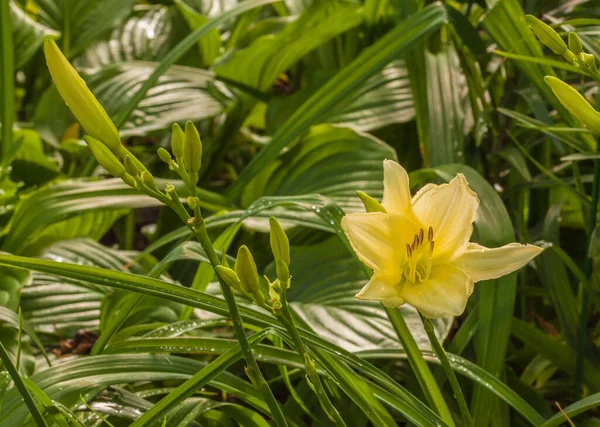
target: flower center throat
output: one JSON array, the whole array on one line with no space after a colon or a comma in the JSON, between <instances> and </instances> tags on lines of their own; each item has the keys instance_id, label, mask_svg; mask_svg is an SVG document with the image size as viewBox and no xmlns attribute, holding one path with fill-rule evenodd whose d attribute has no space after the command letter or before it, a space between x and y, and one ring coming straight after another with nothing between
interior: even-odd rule
<instances>
[{"instance_id":1,"label":"flower center throat","mask_svg":"<svg viewBox=\"0 0 600 427\"><path fill-rule=\"evenodd\" d=\"M432 264L432 259L435 243L433 239L433 228L430 226L425 237L423 228L420 229L419 233L415 234L411 244L406 243L406 252L407 256L402 267L403 275L406 281L416 284L420 282L428 279L431 272ZM426 236L427 241L424 240Z\"/></svg>"}]
</instances>

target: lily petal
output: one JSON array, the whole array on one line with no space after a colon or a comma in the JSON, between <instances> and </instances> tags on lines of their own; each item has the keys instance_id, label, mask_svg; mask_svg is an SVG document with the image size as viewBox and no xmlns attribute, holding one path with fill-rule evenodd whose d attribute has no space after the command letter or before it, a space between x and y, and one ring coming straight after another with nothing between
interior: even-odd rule
<instances>
[{"instance_id":1,"label":"lily petal","mask_svg":"<svg viewBox=\"0 0 600 427\"><path fill-rule=\"evenodd\" d=\"M493 279L503 276L517 270L525 265L545 249L530 244L524 245L517 243L513 243L497 248L488 248L475 243L469 243L465 252L454 261L455 265L465 270L474 282Z\"/></svg>"},{"instance_id":2,"label":"lily petal","mask_svg":"<svg viewBox=\"0 0 600 427\"><path fill-rule=\"evenodd\" d=\"M413 211L418 220L426 227L432 227L435 246L434 257L449 257L458 255L463 252L471 236L473 229L473 223L476 219L479 202L476 194L470 188L464 175L460 173L448 183L437 186L430 184L425 186L413 199Z\"/></svg>"},{"instance_id":3,"label":"lily petal","mask_svg":"<svg viewBox=\"0 0 600 427\"><path fill-rule=\"evenodd\" d=\"M473 282L467 273L460 269L448 264L443 264L434 267L428 280L416 284L406 283L400 295L411 305L418 309L423 315L429 318L436 318L450 316L458 316L464 312L468 298L471 294L473 290Z\"/></svg>"},{"instance_id":4,"label":"lily petal","mask_svg":"<svg viewBox=\"0 0 600 427\"><path fill-rule=\"evenodd\" d=\"M389 160L384 160L384 179L383 183L384 187L382 204L388 213L402 214L406 214L407 210L411 209L411 198L408 175L405 169L396 162Z\"/></svg>"},{"instance_id":5,"label":"lily petal","mask_svg":"<svg viewBox=\"0 0 600 427\"><path fill-rule=\"evenodd\" d=\"M377 273L372 276L371 280L367 283L355 297L359 299L379 301L389 307L397 307L405 303L404 299L399 296L398 291L398 287L391 284L381 278Z\"/></svg>"},{"instance_id":6,"label":"lily petal","mask_svg":"<svg viewBox=\"0 0 600 427\"><path fill-rule=\"evenodd\" d=\"M374 270L380 270L393 263L393 259L395 252L391 239L392 233L389 216L380 212L374 212L372 213L353 213L343 216L341 224L343 229L351 244L353 249L361 261Z\"/></svg>"}]
</instances>

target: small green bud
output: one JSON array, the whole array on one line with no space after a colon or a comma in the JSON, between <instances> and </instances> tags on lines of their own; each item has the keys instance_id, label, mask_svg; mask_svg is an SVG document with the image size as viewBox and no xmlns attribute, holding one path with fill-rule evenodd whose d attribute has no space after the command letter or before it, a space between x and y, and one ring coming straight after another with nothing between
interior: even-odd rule
<instances>
[{"instance_id":1,"label":"small green bud","mask_svg":"<svg viewBox=\"0 0 600 427\"><path fill-rule=\"evenodd\" d=\"M191 209L195 209L197 205L198 201L198 200L196 197L188 196L187 200L188 204L188 205Z\"/></svg>"},{"instance_id":2,"label":"small green bud","mask_svg":"<svg viewBox=\"0 0 600 427\"><path fill-rule=\"evenodd\" d=\"M153 176L152 175L149 171L143 171L140 176L140 178L144 185L152 190L157 191L158 191L158 188L155 181Z\"/></svg>"},{"instance_id":3,"label":"small green bud","mask_svg":"<svg viewBox=\"0 0 600 427\"><path fill-rule=\"evenodd\" d=\"M586 127L595 133L600 134L600 113L596 111L584 97L574 88L557 78L550 76L545 76L545 80L563 106L581 122Z\"/></svg>"},{"instance_id":4,"label":"small green bud","mask_svg":"<svg viewBox=\"0 0 600 427\"><path fill-rule=\"evenodd\" d=\"M171 154L165 149L161 147L159 149L158 147L157 153L160 159L165 163L169 164L172 160Z\"/></svg>"},{"instance_id":5,"label":"small green bud","mask_svg":"<svg viewBox=\"0 0 600 427\"><path fill-rule=\"evenodd\" d=\"M284 262L288 267L291 261L290 258L290 249L289 240L286 234L278 220L274 217L272 215L269 219L270 229L270 244L275 260L280 260Z\"/></svg>"},{"instance_id":6,"label":"small green bud","mask_svg":"<svg viewBox=\"0 0 600 427\"><path fill-rule=\"evenodd\" d=\"M526 18L531 28L541 43L551 49L555 54L564 55L568 48L564 41L556 31L548 25L531 15L527 15Z\"/></svg>"},{"instance_id":7,"label":"small green bud","mask_svg":"<svg viewBox=\"0 0 600 427\"><path fill-rule=\"evenodd\" d=\"M367 212L380 212L387 213L386 209L381 205L382 204L367 194L361 191L356 191L357 194L363 203Z\"/></svg>"},{"instance_id":8,"label":"small green bud","mask_svg":"<svg viewBox=\"0 0 600 427\"><path fill-rule=\"evenodd\" d=\"M69 108L87 133L105 145L112 151L118 154L121 146L121 141L118 131L106 112L89 89L84 81L62 53L52 38L46 37L44 41L44 51L48 68L59 93Z\"/></svg>"},{"instance_id":9,"label":"small green bud","mask_svg":"<svg viewBox=\"0 0 600 427\"><path fill-rule=\"evenodd\" d=\"M126 172L135 178L139 176L139 170L136 165L131 155L126 155L124 159L124 165Z\"/></svg>"},{"instance_id":10,"label":"small green bud","mask_svg":"<svg viewBox=\"0 0 600 427\"><path fill-rule=\"evenodd\" d=\"M215 269L220 278L229 286L234 289L241 292L242 288L240 280L237 273L233 270L225 266L217 265Z\"/></svg>"},{"instance_id":11,"label":"small green bud","mask_svg":"<svg viewBox=\"0 0 600 427\"><path fill-rule=\"evenodd\" d=\"M181 128L176 122L172 126L172 130L171 145L172 151L174 155L177 159L183 157L184 153L184 142L186 137L185 134Z\"/></svg>"},{"instance_id":12,"label":"small green bud","mask_svg":"<svg viewBox=\"0 0 600 427\"><path fill-rule=\"evenodd\" d=\"M583 53L583 61L588 68L593 72L598 72L598 70L595 59L595 56L592 54Z\"/></svg>"},{"instance_id":13,"label":"small green bud","mask_svg":"<svg viewBox=\"0 0 600 427\"><path fill-rule=\"evenodd\" d=\"M114 154L110 151L106 145L91 136L87 135L82 139L84 139L98 163L102 166L112 175L120 178L126 173L124 166Z\"/></svg>"},{"instance_id":14,"label":"small green bud","mask_svg":"<svg viewBox=\"0 0 600 427\"><path fill-rule=\"evenodd\" d=\"M234 268L240 280L242 290L248 293L252 293L258 291L260 287L259 284L259 278L256 265L252 255L248 248L244 245L239 248Z\"/></svg>"},{"instance_id":15,"label":"small green bud","mask_svg":"<svg viewBox=\"0 0 600 427\"><path fill-rule=\"evenodd\" d=\"M582 43L578 35L574 32L570 32L568 35L568 42L569 50L575 54L576 55L580 55L578 54L582 53L583 48Z\"/></svg>"},{"instance_id":16,"label":"small green bud","mask_svg":"<svg viewBox=\"0 0 600 427\"><path fill-rule=\"evenodd\" d=\"M277 277L281 280L289 283L289 279L290 275L289 268L288 264L286 263L281 259L276 259L275 261Z\"/></svg>"},{"instance_id":17,"label":"small green bud","mask_svg":"<svg viewBox=\"0 0 600 427\"><path fill-rule=\"evenodd\" d=\"M202 145L198 131L192 122L188 121L185 126L185 142L183 146L183 157L185 166L190 175L197 175L201 167L202 155ZM196 185L196 182L192 183Z\"/></svg>"}]
</instances>

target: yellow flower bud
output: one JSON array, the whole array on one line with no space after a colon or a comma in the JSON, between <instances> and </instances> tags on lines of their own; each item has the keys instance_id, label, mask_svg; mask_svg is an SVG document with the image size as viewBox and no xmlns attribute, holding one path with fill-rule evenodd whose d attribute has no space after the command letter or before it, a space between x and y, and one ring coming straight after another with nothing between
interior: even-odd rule
<instances>
[{"instance_id":1,"label":"yellow flower bud","mask_svg":"<svg viewBox=\"0 0 600 427\"><path fill-rule=\"evenodd\" d=\"M574 32L570 32L568 35L568 45L570 50L576 55L580 54L582 52L583 48L582 43L578 35Z\"/></svg>"},{"instance_id":2,"label":"yellow flower bud","mask_svg":"<svg viewBox=\"0 0 600 427\"><path fill-rule=\"evenodd\" d=\"M568 50L567 46L564 41L556 31L548 25L531 15L527 15L526 18L531 28L541 43L551 49L555 54L562 55Z\"/></svg>"},{"instance_id":3,"label":"yellow flower bud","mask_svg":"<svg viewBox=\"0 0 600 427\"><path fill-rule=\"evenodd\" d=\"M116 177L121 177L126 172L124 166L114 154L102 143L89 135L85 135L83 139L84 139L98 163L108 171L112 175Z\"/></svg>"},{"instance_id":4,"label":"yellow flower bud","mask_svg":"<svg viewBox=\"0 0 600 427\"><path fill-rule=\"evenodd\" d=\"M160 159L165 163L169 164L172 160L172 158L169 152L165 149L161 147L159 149L158 147L157 153Z\"/></svg>"},{"instance_id":5,"label":"yellow flower bud","mask_svg":"<svg viewBox=\"0 0 600 427\"><path fill-rule=\"evenodd\" d=\"M563 106L581 122L586 127L595 133L600 134L600 113L596 111L584 97L574 88L557 78L550 76L545 76L545 80Z\"/></svg>"},{"instance_id":6,"label":"yellow flower bud","mask_svg":"<svg viewBox=\"0 0 600 427\"><path fill-rule=\"evenodd\" d=\"M197 175L201 167L202 155L202 145L198 131L192 122L188 121L185 126L185 141L183 145L183 157L185 166L190 175Z\"/></svg>"},{"instance_id":7,"label":"yellow flower bud","mask_svg":"<svg viewBox=\"0 0 600 427\"><path fill-rule=\"evenodd\" d=\"M223 266L219 265L215 267L217 273L224 283L236 290L241 292L242 288L240 280L236 272L230 268Z\"/></svg>"},{"instance_id":8,"label":"yellow flower bud","mask_svg":"<svg viewBox=\"0 0 600 427\"><path fill-rule=\"evenodd\" d=\"M177 123L173 123L172 128L171 147L173 153L176 158L182 158L184 154L184 148L185 134L181 128Z\"/></svg>"},{"instance_id":9,"label":"yellow flower bud","mask_svg":"<svg viewBox=\"0 0 600 427\"><path fill-rule=\"evenodd\" d=\"M289 240L285 232L279 222L274 216L269 218L270 230L270 243L273 254L276 261L279 260L283 261L288 267L290 263L290 249Z\"/></svg>"},{"instance_id":10,"label":"yellow flower bud","mask_svg":"<svg viewBox=\"0 0 600 427\"><path fill-rule=\"evenodd\" d=\"M234 268L237 274L241 284L241 287L244 292L251 293L258 291L260 287L259 284L259 279L256 265L252 255L248 248L244 245L239 248Z\"/></svg>"},{"instance_id":11,"label":"yellow flower bud","mask_svg":"<svg viewBox=\"0 0 600 427\"><path fill-rule=\"evenodd\" d=\"M361 191L356 191L357 194L363 203L367 212L381 212L386 213L386 209L381 205L382 204L367 194Z\"/></svg>"},{"instance_id":12,"label":"yellow flower bud","mask_svg":"<svg viewBox=\"0 0 600 427\"><path fill-rule=\"evenodd\" d=\"M112 151L117 153L121 144L119 133L106 112L89 89L86 84L59 49L53 39L47 37L44 42L44 50L48 67L53 80L61 96L70 109L87 133L104 144Z\"/></svg>"}]
</instances>

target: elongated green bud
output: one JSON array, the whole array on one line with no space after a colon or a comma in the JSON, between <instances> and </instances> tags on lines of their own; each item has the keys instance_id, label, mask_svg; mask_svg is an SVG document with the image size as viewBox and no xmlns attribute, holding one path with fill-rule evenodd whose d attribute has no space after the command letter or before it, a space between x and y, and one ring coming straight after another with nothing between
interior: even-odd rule
<instances>
[{"instance_id":1,"label":"elongated green bud","mask_svg":"<svg viewBox=\"0 0 600 427\"><path fill-rule=\"evenodd\" d=\"M123 165L115 155L102 143L91 136L85 134L84 139L98 163L102 166L112 175L116 177L121 177L126 171Z\"/></svg>"},{"instance_id":2,"label":"elongated green bud","mask_svg":"<svg viewBox=\"0 0 600 427\"><path fill-rule=\"evenodd\" d=\"M171 145L172 151L174 155L177 159L184 157L184 143L186 136L180 126L176 122L172 126L172 132Z\"/></svg>"},{"instance_id":3,"label":"elongated green bud","mask_svg":"<svg viewBox=\"0 0 600 427\"><path fill-rule=\"evenodd\" d=\"M118 153L121 142L118 131L106 112L89 89L86 84L62 53L52 38L47 37L44 42L44 51L49 71L59 93L74 115L88 134L104 144L113 152Z\"/></svg>"},{"instance_id":4,"label":"elongated green bud","mask_svg":"<svg viewBox=\"0 0 600 427\"><path fill-rule=\"evenodd\" d=\"M237 273L233 270L225 266L217 265L215 269L220 278L229 286L234 289L241 292L242 288L240 280Z\"/></svg>"},{"instance_id":5,"label":"elongated green bud","mask_svg":"<svg viewBox=\"0 0 600 427\"><path fill-rule=\"evenodd\" d=\"M153 176L152 175L149 171L143 171L140 176L140 178L144 185L152 190L157 191L158 191L158 188L155 181Z\"/></svg>"},{"instance_id":6,"label":"elongated green bud","mask_svg":"<svg viewBox=\"0 0 600 427\"><path fill-rule=\"evenodd\" d=\"M134 177L139 177L139 170L136 165L131 155L126 155L124 159L124 166L127 173Z\"/></svg>"},{"instance_id":7,"label":"elongated green bud","mask_svg":"<svg viewBox=\"0 0 600 427\"><path fill-rule=\"evenodd\" d=\"M185 142L183 146L183 157L185 166L190 175L197 175L201 167L202 155L202 145L198 131L192 122L188 121L185 126ZM197 180L196 181L192 184L196 184Z\"/></svg>"},{"instance_id":8,"label":"elongated green bud","mask_svg":"<svg viewBox=\"0 0 600 427\"><path fill-rule=\"evenodd\" d=\"M269 217L270 231L270 243L271 247L275 260L281 260L288 265L291 263L290 257L290 249L289 240L286 234L278 220L273 216Z\"/></svg>"},{"instance_id":9,"label":"elongated green bud","mask_svg":"<svg viewBox=\"0 0 600 427\"><path fill-rule=\"evenodd\" d=\"M161 147L159 149L158 147L157 153L160 159L165 163L169 164L172 160L171 154L165 149Z\"/></svg>"},{"instance_id":10,"label":"elongated green bud","mask_svg":"<svg viewBox=\"0 0 600 427\"><path fill-rule=\"evenodd\" d=\"M367 212L380 212L387 213L386 209L381 205L382 204L367 194L361 191L356 191L357 194L363 203Z\"/></svg>"},{"instance_id":11,"label":"elongated green bud","mask_svg":"<svg viewBox=\"0 0 600 427\"><path fill-rule=\"evenodd\" d=\"M593 72L598 72L598 70L595 59L595 56L592 54L583 53L583 61L588 68Z\"/></svg>"},{"instance_id":12,"label":"elongated green bud","mask_svg":"<svg viewBox=\"0 0 600 427\"><path fill-rule=\"evenodd\" d=\"M242 291L249 293L253 293L259 290L259 278L256 265L252 255L248 248L244 245L239 248L234 268L240 280Z\"/></svg>"},{"instance_id":13,"label":"elongated green bud","mask_svg":"<svg viewBox=\"0 0 600 427\"><path fill-rule=\"evenodd\" d=\"M551 49L555 54L562 55L568 50L567 46L564 41L556 31L548 25L532 15L527 15L526 18L531 28L541 43Z\"/></svg>"},{"instance_id":14,"label":"elongated green bud","mask_svg":"<svg viewBox=\"0 0 600 427\"><path fill-rule=\"evenodd\" d=\"M580 122L595 133L600 134L600 113L596 111L584 97L574 88L557 78L551 76L547 76L544 78L558 99L569 112L579 119Z\"/></svg>"},{"instance_id":15,"label":"elongated green bud","mask_svg":"<svg viewBox=\"0 0 600 427\"><path fill-rule=\"evenodd\" d=\"M575 55L579 55L582 52L583 48L582 43L578 35L574 32L570 32L568 35L568 42L569 50L575 54Z\"/></svg>"}]
</instances>

